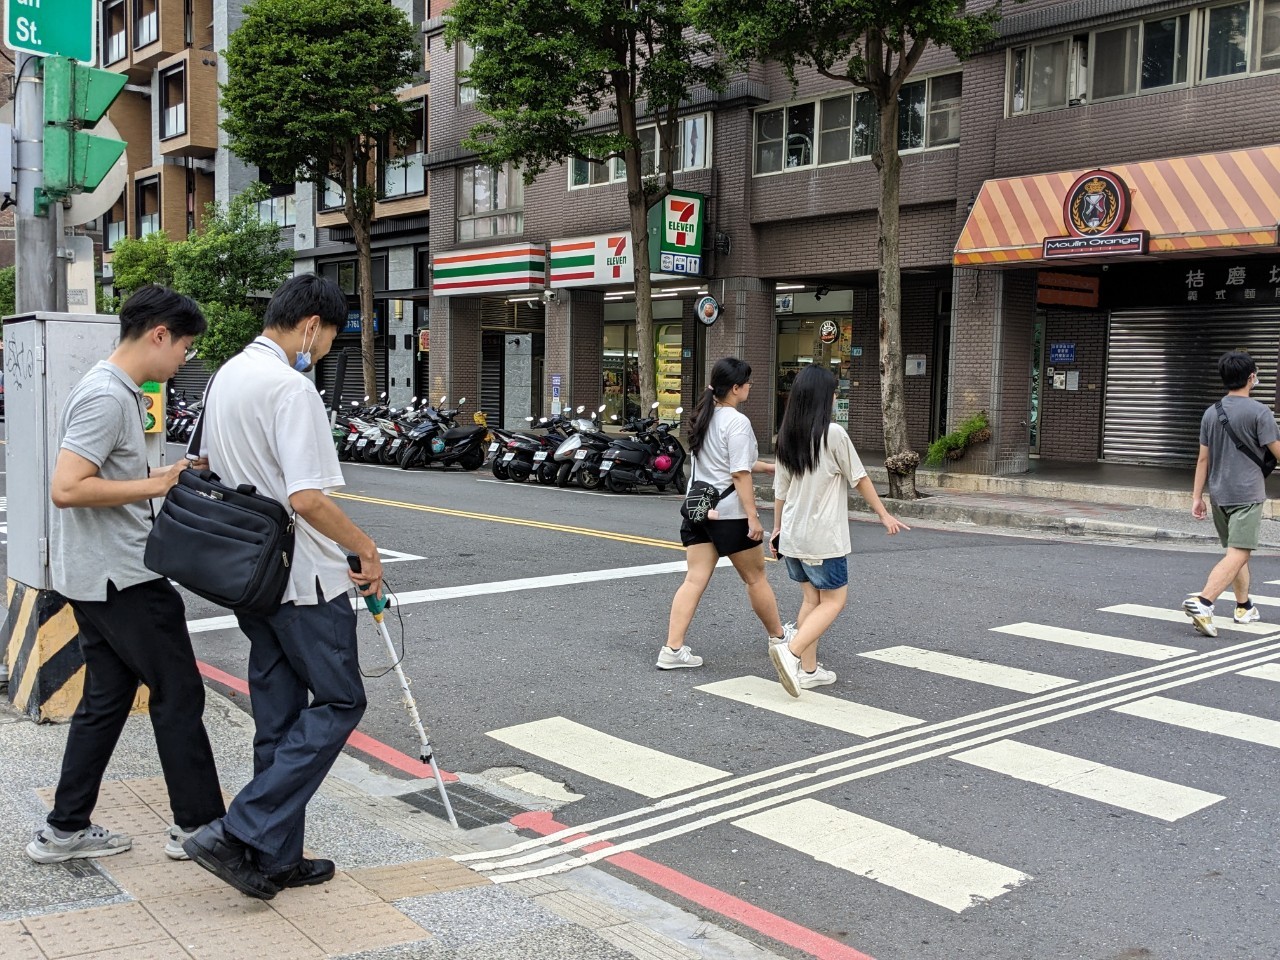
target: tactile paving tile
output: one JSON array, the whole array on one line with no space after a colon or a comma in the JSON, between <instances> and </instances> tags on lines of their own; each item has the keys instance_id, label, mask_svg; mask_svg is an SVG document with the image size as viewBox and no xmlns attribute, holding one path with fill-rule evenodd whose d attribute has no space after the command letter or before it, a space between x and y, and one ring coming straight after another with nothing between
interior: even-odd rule
<instances>
[{"instance_id":1,"label":"tactile paving tile","mask_svg":"<svg viewBox=\"0 0 1280 960\"><path fill-rule=\"evenodd\" d=\"M388 867L351 870L350 876L385 900L390 901L476 886L489 885L491 881L450 858L435 858Z\"/></svg>"},{"instance_id":2,"label":"tactile paving tile","mask_svg":"<svg viewBox=\"0 0 1280 960\"><path fill-rule=\"evenodd\" d=\"M43 955L38 948L33 938L18 921L0 923L0 955L7 960L44 960Z\"/></svg>"},{"instance_id":3,"label":"tactile paving tile","mask_svg":"<svg viewBox=\"0 0 1280 960\"><path fill-rule=\"evenodd\" d=\"M50 960L58 960L84 953L87 947L101 951L167 939L167 933L146 911L140 903L128 903L29 918L22 921L34 938L41 951Z\"/></svg>"},{"instance_id":4,"label":"tactile paving tile","mask_svg":"<svg viewBox=\"0 0 1280 960\"><path fill-rule=\"evenodd\" d=\"M270 907L281 915L289 919L304 915L315 914L331 910L346 910L380 902L379 896L340 871L331 881L317 885L282 890L270 903Z\"/></svg>"},{"instance_id":5,"label":"tactile paving tile","mask_svg":"<svg viewBox=\"0 0 1280 960\"><path fill-rule=\"evenodd\" d=\"M225 883L208 871L189 861L172 861L164 857L163 862L135 867L123 867L112 869L111 873L116 882L130 894L141 900L177 895L190 892L225 887Z\"/></svg>"},{"instance_id":6,"label":"tactile paving tile","mask_svg":"<svg viewBox=\"0 0 1280 960\"><path fill-rule=\"evenodd\" d=\"M266 902L247 897L224 883L215 888L202 889L174 896L145 899L144 905L150 914L171 934L178 939L199 938L224 928L253 922L275 915Z\"/></svg>"},{"instance_id":7,"label":"tactile paving tile","mask_svg":"<svg viewBox=\"0 0 1280 960\"><path fill-rule=\"evenodd\" d=\"M138 802L149 805L167 805L169 801L168 790L163 777L144 778L120 781L125 787L137 797Z\"/></svg>"},{"instance_id":8,"label":"tactile paving tile","mask_svg":"<svg viewBox=\"0 0 1280 960\"><path fill-rule=\"evenodd\" d=\"M148 806L138 803L135 798L134 803L106 809L95 810L94 820L114 832L127 835L135 839L146 835L167 832L168 822L162 818Z\"/></svg>"},{"instance_id":9,"label":"tactile paving tile","mask_svg":"<svg viewBox=\"0 0 1280 960\"><path fill-rule=\"evenodd\" d=\"M199 942L179 941L196 960L310 960L324 958L324 952L295 926L282 917L273 914L261 920L223 929L217 938L201 938Z\"/></svg>"},{"instance_id":10,"label":"tactile paving tile","mask_svg":"<svg viewBox=\"0 0 1280 960\"><path fill-rule=\"evenodd\" d=\"M391 905L382 902L294 917L291 921L328 954L341 954L407 943L428 938L431 934Z\"/></svg>"},{"instance_id":11,"label":"tactile paving tile","mask_svg":"<svg viewBox=\"0 0 1280 960\"><path fill-rule=\"evenodd\" d=\"M144 944L135 944L115 949L74 956L68 960L191 960L190 954L186 951L173 938Z\"/></svg>"}]
</instances>

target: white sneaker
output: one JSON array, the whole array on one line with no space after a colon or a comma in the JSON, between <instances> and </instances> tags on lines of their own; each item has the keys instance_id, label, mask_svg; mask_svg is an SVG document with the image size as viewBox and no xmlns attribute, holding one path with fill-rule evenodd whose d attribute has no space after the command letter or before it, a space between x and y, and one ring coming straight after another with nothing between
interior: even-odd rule
<instances>
[{"instance_id":1,"label":"white sneaker","mask_svg":"<svg viewBox=\"0 0 1280 960\"><path fill-rule=\"evenodd\" d=\"M183 842L195 835L203 826L197 827L190 831L187 831L175 824L170 826L168 833L168 839L164 848L165 855L174 861L184 861L190 859L182 846Z\"/></svg>"},{"instance_id":2,"label":"white sneaker","mask_svg":"<svg viewBox=\"0 0 1280 960\"><path fill-rule=\"evenodd\" d=\"M701 666L703 662L702 658L694 655L687 644L675 650L664 644L660 652L656 665L658 669L667 670L685 668L693 668Z\"/></svg>"},{"instance_id":3,"label":"white sneaker","mask_svg":"<svg viewBox=\"0 0 1280 960\"><path fill-rule=\"evenodd\" d=\"M825 668L822 664L818 664L816 670L812 673L801 671L798 678L800 687L806 689L832 684L836 682L837 676L835 672Z\"/></svg>"},{"instance_id":4,"label":"white sneaker","mask_svg":"<svg viewBox=\"0 0 1280 960\"><path fill-rule=\"evenodd\" d=\"M793 638L797 629L795 622L788 622L783 625L783 635L780 637L769 637L769 644L789 643Z\"/></svg>"},{"instance_id":5,"label":"white sneaker","mask_svg":"<svg viewBox=\"0 0 1280 960\"><path fill-rule=\"evenodd\" d=\"M770 644L769 653L780 682L788 694L794 698L799 698L801 688L799 683L800 661L790 650L788 644Z\"/></svg>"},{"instance_id":6,"label":"white sneaker","mask_svg":"<svg viewBox=\"0 0 1280 960\"><path fill-rule=\"evenodd\" d=\"M1235 609L1233 619L1235 623L1240 624L1260 622L1260 613L1256 605L1246 609L1238 605Z\"/></svg>"},{"instance_id":7,"label":"white sneaker","mask_svg":"<svg viewBox=\"0 0 1280 960\"><path fill-rule=\"evenodd\" d=\"M97 858L123 853L131 849L132 842L129 837L98 825L91 825L66 839L58 839L49 825L41 828L25 849L29 857L39 863L54 863L77 859Z\"/></svg>"},{"instance_id":8,"label":"white sneaker","mask_svg":"<svg viewBox=\"0 0 1280 960\"><path fill-rule=\"evenodd\" d=\"M1213 607L1202 604L1197 595L1192 595L1185 600L1182 606L1187 616L1191 618L1195 629L1204 636L1216 638L1217 634L1217 628L1213 621L1214 613Z\"/></svg>"}]
</instances>

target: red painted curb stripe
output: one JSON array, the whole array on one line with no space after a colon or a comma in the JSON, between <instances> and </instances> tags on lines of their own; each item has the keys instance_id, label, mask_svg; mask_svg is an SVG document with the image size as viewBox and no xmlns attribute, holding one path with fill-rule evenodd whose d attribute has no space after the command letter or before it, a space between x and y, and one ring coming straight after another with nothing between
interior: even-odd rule
<instances>
[{"instance_id":1,"label":"red painted curb stripe","mask_svg":"<svg viewBox=\"0 0 1280 960\"><path fill-rule=\"evenodd\" d=\"M347 742L350 747L417 778L432 777L431 767L357 730L349 738ZM247 682L198 660L198 668L203 676L243 695L250 694ZM459 781L458 775L441 769L441 778L447 783Z\"/></svg>"},{"instance_id":2,"label":"red painted curb stripe","mask_svg":"<svg viewBox=\"0 0 1280 960\"><path fill-rule=\"evenodd\" d=\"M677 871L629 851L607 858L609 863L645 879L690 901L744 925L776 941L803 951L821 960L874 960L869 955L753 905L741 899L695 880ZM544 836L565 829L549 812L532 812L513 817L510 822L516 826ZM603 842L589 846L587 850L601 849L612 845Z\"/></svg>"}]
</instances>

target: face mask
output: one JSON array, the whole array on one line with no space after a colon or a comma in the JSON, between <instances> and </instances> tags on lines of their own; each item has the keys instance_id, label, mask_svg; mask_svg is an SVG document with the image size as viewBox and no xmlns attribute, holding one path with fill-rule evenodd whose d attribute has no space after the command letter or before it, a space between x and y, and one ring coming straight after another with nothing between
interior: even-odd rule
<instances>
[{"instance_id":1,"label":"face mask","mask_svg":"<svg viewBox=\"0 0 1280 960\"><path fill-rule=\"evenodd\" d=\"M310 347L314 346L315 340L318 335L318 324L313 333L310 344L297 354L293 365L296 370L300 372L306 372L312 368L312 361Z\"/></svg>"}]
</instances>

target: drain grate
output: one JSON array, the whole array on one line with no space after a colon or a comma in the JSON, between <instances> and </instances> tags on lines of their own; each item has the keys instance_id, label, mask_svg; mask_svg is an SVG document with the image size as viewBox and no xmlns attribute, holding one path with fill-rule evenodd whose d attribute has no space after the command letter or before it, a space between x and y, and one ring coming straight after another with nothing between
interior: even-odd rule
<instances>
[{"instance_id":1,"label":"drain grate","mask_svg":"<svg viewBox=\"0 0 1280 960\"><path fill-rule=\"evenodd\" d=\"M471 785L455 783L446 787L458 825L464 830L504 823L514 816L527 812L525 808L487 793ZM400 801L447 822L447 815L437 789L433 786L416 792L399 796Z\"/></svg>"},{"instance_id":2,"label":"drain grate","mask_svg":"<svg viewBox=\"0 0 1280 960\"><path fill-rule=\"evenodd\" d=\"M58 864L66 873L77 879L106 879L104 875L94 863L83 859L62 861Z\"/></svg>"}]
</instances>

